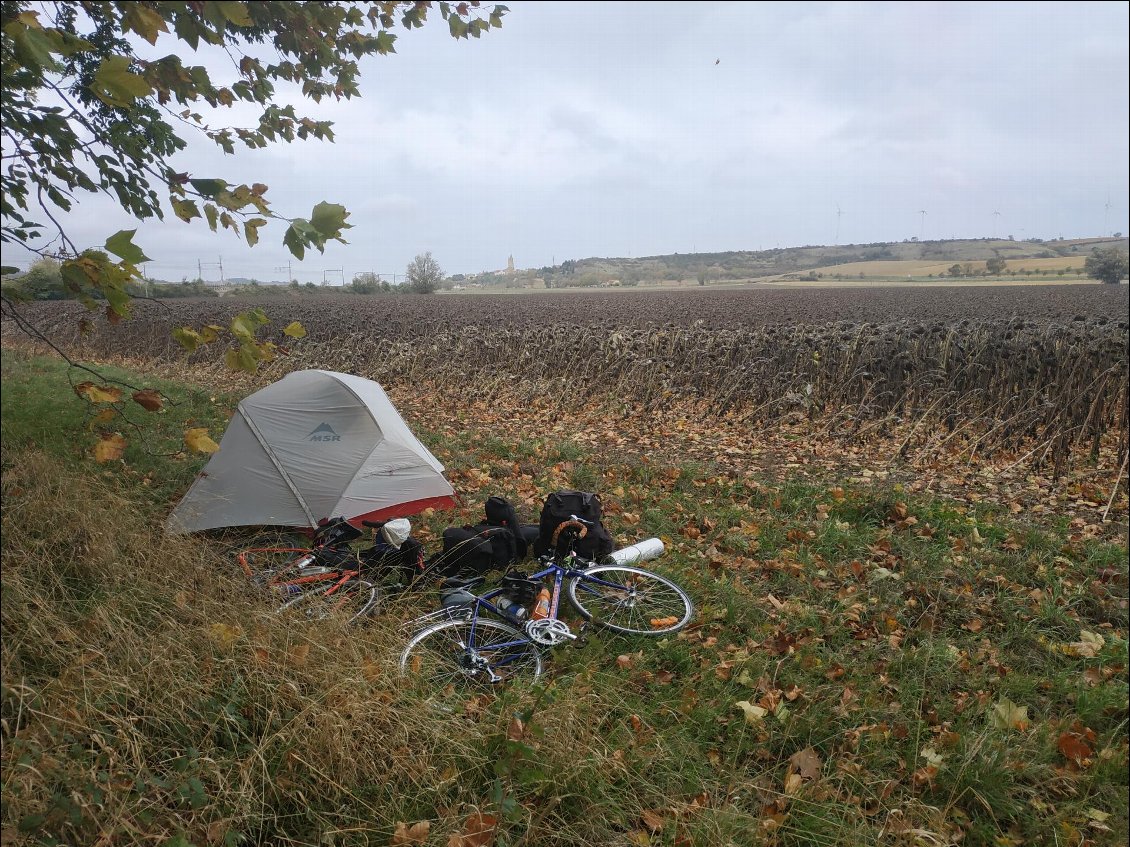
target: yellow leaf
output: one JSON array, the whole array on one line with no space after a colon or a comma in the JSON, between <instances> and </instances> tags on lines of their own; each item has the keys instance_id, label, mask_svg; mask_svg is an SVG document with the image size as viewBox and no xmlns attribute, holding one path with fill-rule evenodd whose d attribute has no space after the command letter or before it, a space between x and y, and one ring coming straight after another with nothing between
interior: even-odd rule
<instances>
[{"instance_id":1,"label":"yellow leaf","mask_svg":"<svg viewBox=\"0 0 1130 847\"><path fill-rule=\"evenodd\" d=\"M803 779L799 773L790 773L785 777L784 788L785 793L790 795L796 793L803 784Z\"/></svg>"},{"instance_id":2,"label":"yellow leaf","mask_svg":"<svg viewBox=\"0 0 1130 847\"><path fill-rule=\"evenodd\" d=\"M94 415L87 426L91 431L101 424L106 423L116 417L118 413L114 408L103 408Z\"/></svg>"},{"instance_id":3,"label":"yellow leaf","mask_svg":"<svg viewBox=\"0 0 1130 847\"><path fill-rule=\"evenodd\" d=\"M995 727L1001 729L1014 729L1022 732L1027 730L1029 722L1027 712L1027 706L1018 706L1006 697L993 706L990 716L991 724Z\"/></svg>"},{"instance_id":4,"label":"yellow leaf","mask_svg":"<svg viewBox=\"0 0 1130 847\"><path fill-rule=\"evenodd\" d=\"M121 399L122 391L116 387L108 386L97 386L90 382L84 382L74 386L75 393L93 403L110 403L117 402Z\"/></svg>"},{"instance_id":5,"label":"yellow leaf","mask_svg":"<svg viewBox=\"0 0 1130 847\"><path fill-rule=\"evenodd\" d=\"M751 724L755 724L761 722L768 715L768 710L764 708L743 700L744 701L738 701L735 705L743 711L747 722Z\"/></svg>"},{"instance_id":6,"label":"yellow leaf","mask_svg":"<svg viewBox=\"0 0 1130 847\"><path fill-rule=\"evenodd\" d=\"M231 647L235 642L243 633L242 629L238 626L234 626L223 623L216 623L211 625L209 632L210 636L219 644L224 647Z\"/></svg>"},{"instance_id":7,"label":"yellow leaf","mask_svg":"<svg viewBox=\"0 0 1130 847\"><path fill-rule=\"evenodd\" d=\"M208 429L203 427L190 428L185 431L184 441L189 448L195 451L205 453L214 453L219 449L219 445L214 442L208 435Z\"/></svg>"},{"instance_id":8,"label":"yellow leaf","mask_svg":"<svg viewBox=\"0 0 1130 847\"><path fill-rule=\"evenodd\" d=\"M299 322L295 321L287 326L283 331L284 334L293 338L302 338L306 336L307 332Z\"/></svg>"},{"instance_id":9,"label":"yellow leaf","mask_svg":"<svg viewBox=\"0 0 1130 847\"><path fill-rule=\"evenodd\" d=\"M119 433L104 434L94 448L94 460L100 463L116 460L121 458L127 443L123 436Z\"/></svg>"}]
</instances>

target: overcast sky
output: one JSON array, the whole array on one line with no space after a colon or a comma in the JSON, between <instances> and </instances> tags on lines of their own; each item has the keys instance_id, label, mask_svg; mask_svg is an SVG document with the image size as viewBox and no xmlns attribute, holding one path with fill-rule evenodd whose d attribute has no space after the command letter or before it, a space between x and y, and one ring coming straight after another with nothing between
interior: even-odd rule
<instances>
[{"instance_id":1,"label":"overcast sky","mask_svg":"<svg viewBox=\"0 0 1130 847\"><path fill-rule=\"evenodd\" d=\"M363 271L402 274L414 255L429 250L449 275L504 268L510 254L520 269L582 258L965 237L1070 238L1127 232L1130 3L530 3L514 1L501 29L469 42L451 39L437 13L424 29L400 33L396 54L364 61L360 100L305 105L306 114L335 121L336 143L300 142L226 156L203 138L174 162L194 175L268 184L275 211L304 217L320 199L343 203L350 211L349 246L333 244L291 267L299 281L346 280ZM78 243L99 244L116 229L138 227L136 239L152 259L148 273L162 279L194 278L202 261L206 279L216 279L221 255L225 275L284 280L288 258L279 223L262 229L260 245L248 250L232 233L212 234L202 221L133 222L105 198L90 198L66 222ZM156 56L173 50L173 42L158 41ZM27 266L13 250L4 257ZM207 60L185 54L186 65Z\"/></svg>"}]
</instances>

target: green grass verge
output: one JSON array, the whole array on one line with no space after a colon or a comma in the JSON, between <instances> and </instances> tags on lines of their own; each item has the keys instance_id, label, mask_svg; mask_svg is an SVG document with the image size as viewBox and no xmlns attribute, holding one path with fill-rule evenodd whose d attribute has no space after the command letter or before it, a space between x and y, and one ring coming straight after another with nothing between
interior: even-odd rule
<instances>
[{"instance_id":1,"label":"green grass verge","mask_svg":"<svg viewBox=\"0 0 1130 847\"><path fill-rule=\"evenodd\" d=\"M468 501L462 512L419 516L420 535L433 540L444 526L476 518L485 497L498 492L523 505L569 483L601 492L612 532L625 543L657 534L670 549L655 565L693 595L698 615L687 632L659 640L592 634L581 647L554 650L541 686L516 685L457 698L403 684L394 667L406 620L430 608L427 594L398 599L362 629L281 621L266 600L250 591L221 547L206 539L168 539L158 521L203 463L178 444L184 424L209 425L217 437L234 400L166 382L159 386L181 403L132 437L123 461L98 466L86 457L92 436L64 365L5 353L3 364L3 824L6 843L305 844L458 843L476 813L496 818L495 845L1114 844L1127 838L1127 550L1053 519L1042 525L1014 521L994 508L910 496L894 487L758 480L713 469L599 455L577 443L552 443L514 410L514 429L500 434L465 419L456 435L415 422L420 436L441 455ZM116 377L136 385L153 380L119 370Z\"/></svg>"}]
</instances>

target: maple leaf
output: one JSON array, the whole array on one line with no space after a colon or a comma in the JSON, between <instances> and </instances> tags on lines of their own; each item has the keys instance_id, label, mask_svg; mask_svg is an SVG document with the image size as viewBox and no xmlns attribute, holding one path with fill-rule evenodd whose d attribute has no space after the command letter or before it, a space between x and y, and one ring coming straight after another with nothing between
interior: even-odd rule
<instances>
[{"instance_id":1,"label":"maple leaf","mask_svg":"<svg viewBox=\"0 0 1130 847\"><path fill-rule=\"evenodd\" d=\"M768 710L759 706L752 704L748 701L737 701L735 706L743 711L746 721L752 724L756 724L762 721L768 715Z\"/></svg>"},{"instance_id":2,"label":"maple leaf","mask_svg":"<svg viewBox=\"0 0 1130 847\"><path fill-rule=\"evenodd\" d=\"M998 729L1014 729L1022 732L1027 730L1029 723L1027 711L1027 706L1020 706L1014 703L1009 698L1004 698L994 705L990 715L991 724Z\"/></svg>"},{"instance_id":3,"label":"maple leaf","mask_svg":"<svg viewBox=\"0 0 1130 847\"><path fill-rule=\"evenodd\" d=\"M108 386L97 386L90 382L83 382L74 386L74 390L79 396L84 398L93 403L112 403L117 402L121 399L122 391L116 387Z\"/></svg>"},{"instance_id":4,"label":"maple leaf","mask_svg":"<svg viewBox=\"0 0 1130 847\"><path fill-rule=\"evenodd\" d=\"M447 847L489 847L494 841L500 819L493 815L476 812L467 818L464 823L462 832L452 834L447 843Z\"/></svg>"},{"instance_id":5,"label":"maple leaf","mask_svg":"<svg viewBox=\"0 0 1130 847\"><path fill-rule=\"evenodd\" d=\"M144 389L136 392L132 395L132 399L148 411L152 412L160 410L163 406L164 400L158 392L151 389Z\"/></svg>"},{"instance_id":6,"label":"maple leaf","mask_svg":"<svg viewBox=\"0 0 1130 847\"><path fill-rule=\"evenodd\" d=\"M198 452L209 453L214 453L219 449L219 445L210 438L206 427L196 427L185 430L184 442L191 449Z\"/></svg>"},{"instance_id":7,"label":"maple leaf","mask_svg":"<svg viewBox=\"0 0 1130 847\"><path fill-rule=\"evenodd\" d=\"M389 843L391 847L413 847L417 845L422 845L426 842L430 829L430 821L420 821L409 826L406 822L398 821L395 826L395 830Z\"/></svg>"},{"instance_id":8,"label":"maple leaf","mask_svg":"<svg viewBox=\"0 0 1130 847\"><path fill-rule=\"evenodd\" d=\"M789 771L797 773L804 779L817 779L822 771L823 763L816 751L811 746L795 753L789 757Z\"/></svg>"},{"instance_id":9,"label":"maple leaf","mask_svg":"<svg viewBox=\"0 0 1130 847\"><path fill-rule=\"evenodd\" d=\"M116 460L121 458L127 443L123 436L119 433L103 434L100 440L94 447L93 455L96 462L103 463Z\"/></svg>"},{"instance_id":10,"label":"maple leaf","mask_svg":"<svg viewBox=\"0 0 1130 847\"><path fill-rule=\"evenodd\" d=\"M224 623L213 623L209 629L209 635L219 644L224 647L231 647L235 642L243 633L242 627L234 626Z\"/></svg>"},{"instance_id":11,"label":"maple leaf","mask_svg":"<svg viewBox=\"0 0 1130 847\"><path fill-rule=\"evenodd\" d=\"M1071 732L1060 734L1057 743L1057 748L1064 757L1077 764L1081 764L1093 754L1092 748L1078 734Z\"/></svg>"}]
</instances>

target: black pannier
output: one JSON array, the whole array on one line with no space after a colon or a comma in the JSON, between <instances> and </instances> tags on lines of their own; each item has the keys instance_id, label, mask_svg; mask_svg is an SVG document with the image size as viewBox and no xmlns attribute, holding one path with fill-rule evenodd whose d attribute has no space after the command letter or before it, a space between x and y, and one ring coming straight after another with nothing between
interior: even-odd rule
<instances>
[{"instance_id":1,"label":"black pannier","mask_svg":"<svg viewBox=\"0 0 1130 847\"><path fill-rule=\"evenodd\" d=\"M503 497L493 496L487 499L484 509L486 520L472 526L450 527L442 532L443 550L436 565L437 575L482 574L492 570L505 570L512 564L526 558L531 542L537 537L538 529L537 525L522 525L519 521L513 505Z\"/></svg>"},{"instance_id":2,"label":"black pannier","mask_svg":"<svg viewBox=\"0 0 1130 847\"><path fill-rule=\"evenodd\" d=\"M553 534L559 525L575 515L589 523L585 537L577 542L575 549L579 555L590 560L598 561L615 549L614 540L601 523L602 507L598 494L571 490L561 490L548 495L542 509L539 527L539 537L534 546L534 553L540 556L550 551Z\"/></svg>"}]
</instances>

